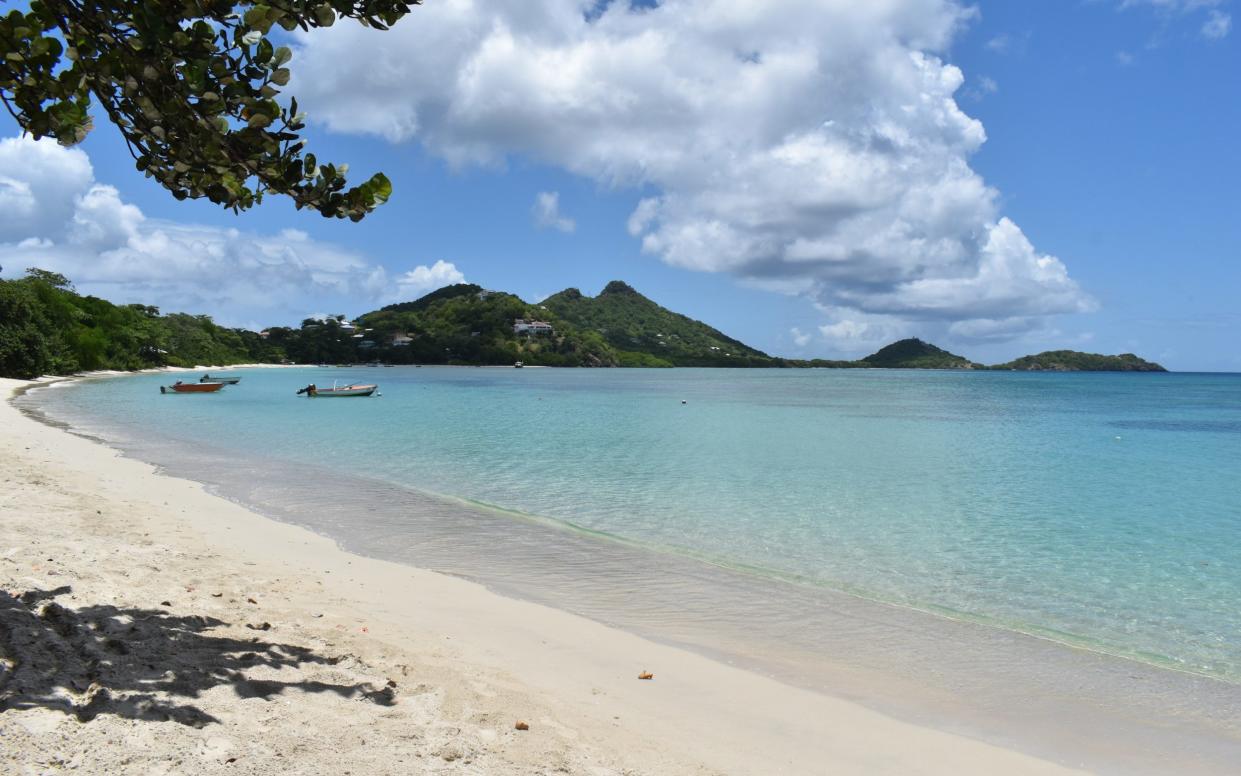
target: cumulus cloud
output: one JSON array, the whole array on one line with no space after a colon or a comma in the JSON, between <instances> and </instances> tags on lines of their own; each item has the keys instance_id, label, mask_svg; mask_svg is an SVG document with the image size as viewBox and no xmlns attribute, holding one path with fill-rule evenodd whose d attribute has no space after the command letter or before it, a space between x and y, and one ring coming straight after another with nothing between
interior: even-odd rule
<instances>
[{"instance_id":1,"label":"cumulus cloud","mask_svg":"<svg viewBox=\"0 0 1241 776\"><path fill-rule=\"evenodd\" d=\"M549 228L566 233L572 233L576 227L575 221L560 212L559 197L559 192L540 192L536 197L532 212L536 226L540 228Z\"/></svg>"},{"instance_id":2,"label":"cumulus cloud","mask_svg":"<svg viewBox=\"0 0 1241 776\"><path fill-rule=\"evenodd\" d=\"M89 158L79 149L64 149L52 141L23 137L0 140L0 264L11 277L32 265L66 274L80 290L123 302L140 302L171 310L211 313L223 322L237 324L259 317L268 322L300 318L299 312L311 304L338 307L392 299L404 291L417 292L462 279L461 273L441 260L432 267L419 267L391 282L385 270L354 251L314 239L298 229L266 234L147 218L138 207L123 200L116 188L95 181Z\"/></svg>"},{"instance_id":3,"label":"cumulus cloud","mask_svg":"<svg viewBox=\"0 0 1241 776\"><path fill-rule=\"evenodd\" d=\"M833 321L817 327L823 340L833 351L853 355L865 355L893 341L910 335L907 323L890 316L865 314L844 308L830 308L824 307L823 310Z\"/></svg>"},{"instance_id":4,"label":"cumulus cloud","mask_svg":"<svg viewBox=\"0 0 1241 776\"><path fill-rule=\"evenodd\" d=\"M1202 25L1201 32L1204 37L1210 40L1220 40L1227 36L1231 30L1232 20L1230 15L1217 10L1213 10L1209 13L1207 21Z\"/></svg>"},{"instance_id":5,"label":"cumulus cloud","mask_svg":"<svg viewBox=\"0 0 1241 776\"><path fill-rule=\"evenodd\" d=\"M679 268L729 273L752 284L797 289L822 303L858 314L942 321L1079 312L1092 306L1058 259L1037 252L1000 210L998 194L969 167L969 159L985 140L984 128L956 104L964 74L941 58L973 11L955 0L781 0L771 3L677 0L648 7L569 0L442 0L419 9L407 21L380 35L349 24L302 34L296 92L317 111L310 117L335 131L374 134L395 142L414 141L453 164L501 167L513 157L549 164L612 186L644 190L626 226L644 250Z\"/></svg>"},{"instance_id":6,"label":"cumulus cloud","mask_svg":"<svg viewBox=\"0 0 1241 776\"><path fill-rule=\"evenodd\" d=\"M796 346L800 347L804 347L810 342L812 338L810 334L802 332L799 327L791 327L790 333Z\"/></svg>"},{"instance_id":7,"label":"cumulus cloud","mask_svg":"<svg viewBox=\"0 0 1241 776\"><path fill-rule=\"evenodd\" d=\"M0 242L11 242L26 239L51 239L73 218L74 198L64 196L67 189L75 195L85 191L93 181L93 171L87 155L79 149L66 150L53 143L36 143L26 138L5 138L0 141Z\"/></svg>"},{"instance_id":8,"label":"cumulus cloud","mask_svg":"<svg viewBox=\"0 0 1241 776\"><path fill-rule=\"evenodd\" d=\"M431 267L422 265L397 277L397 296L404 299L413 298L423 295L433 290L446 286L465 282L465 276L451 263L438 259Z\"/></svg>"}]
</instances>

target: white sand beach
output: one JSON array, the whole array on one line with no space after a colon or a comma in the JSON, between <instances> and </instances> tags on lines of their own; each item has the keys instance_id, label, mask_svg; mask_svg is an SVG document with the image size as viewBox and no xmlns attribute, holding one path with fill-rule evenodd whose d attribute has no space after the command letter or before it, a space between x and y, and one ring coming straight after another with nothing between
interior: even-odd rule
<instances>
[{"instance_id":1,"label":"white sand beach","mask_svg":"<svg viewBox=\"0 0 1241 776\"><path fill-rule=\"evenodd\" d=\"M329 540L299 528L275 522L92 441L26 418L6 398L29 383L0 379L0 564L0 772L330 774L462 773L475 774L1053 774L1070 768L976 740L899 721L847 700L809 692L550 608L501 597L469 581L345 553Z\"/></svg>"}]
</instances>

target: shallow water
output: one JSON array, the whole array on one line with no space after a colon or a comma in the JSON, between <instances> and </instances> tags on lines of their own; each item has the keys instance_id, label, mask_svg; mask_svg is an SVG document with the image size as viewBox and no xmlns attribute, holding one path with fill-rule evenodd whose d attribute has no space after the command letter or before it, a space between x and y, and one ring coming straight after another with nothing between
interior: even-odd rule
<instances>
[{"instance_id":1,"label":"shallow water","mask_svg":"<svg viewBox=\"0 0 1241 776\"><path fill-rule=\"evenodd\" d=\"M331 536L351 551L472 578L504 594L544 603L899 716L1106 773L1232 773L1241 754L1241 519L1241 375L1024 374L880 371L470 369L429 368L244 370L242 383L214 395L160 396L167 374L98 379L31 391L18 404L274 517ZM296 398L295 388L335 381L379 381L383 397L333 401Z\"/></svg>"},{"instance_id":2,"label":"shallow water","mask_svg":"<svg viewBox=\"0 0 1241 776\"><path fill-rule=\"evenodd\" d=\"M1241 675L1241 375L1053 374L795 370L590 370L429 368L245 370L241 384L209 396L163 396L155 388L169 377L153 375L102 380L37 392L27 399L53 416L135 450L142 456L359 547L408 547L406 560L446 567L429 548L451 545L468 558L474 543L503 546L532 535L519 527L542 521L618 538L647 549L1000 626L1236 682ZM553 546L508 553L514 578L535 564L566 577L624 571L574 566ZM298 399L295 388L334 381L379 381L383 397L340 401ZM472 524L430 492L498 508ZM491 573L488 583L504 586L505 573Z\"/></svg>"}]
</instances>

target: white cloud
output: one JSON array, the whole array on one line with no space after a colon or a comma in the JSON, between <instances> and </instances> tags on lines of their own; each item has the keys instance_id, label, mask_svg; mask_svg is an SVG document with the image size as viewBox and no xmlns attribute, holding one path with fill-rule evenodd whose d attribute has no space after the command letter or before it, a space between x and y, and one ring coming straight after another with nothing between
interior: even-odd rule
<instances>
[{"instance_id":1,"label":"white cloud","mask_svg":"<svg viewBox=\"0 0 1241 776\"><path fill-rule=\"evenodd\" d=\"M559 212L559 192L540 192L536 196L532 212L536 226L540 228L551 228L566 233L572 233L576 227L575 221Z\"/></svg>"},{"instance_id":2,"label":"white cloud","mask_svg":"<svg viewBox=\"0 0 1241 776\"><path fill-rule=\"evenodd\" d=\"M1015 224L1001 217L997 194L969 167L969 159L985 140L984 127L961 110L955 99L965 77L941 57L973 11L954 0L776 0L771 3L683 0L642 8L611 2L596 17L582 0L440 0L383 34L347 25L300 35L297 95L312 108L311 118L336 131L377 134L393 141L413 140L455 165L503 166L511 156L549 164L603 183L648 191L626 224L644 250L677 267L731 274L751 283L796 289L835 308L914 319L966 320L996 316L1002 304L1023 316L1078 312L1092 305L1058 260L1034 251Z\"/></svg>"},{"instance_id":3,"label":"white cloud","mask_svg":"<svg viewBox=\"0 0 1241 776\"><path fill-rule=\"evenodd\" d=\"M451 263L438 259L431 267L421 265L397 278L398 296L403 299L412 299L442 287L465 282L465 276Z\"/></svg>"},{"instance_id":4,"label":"white cloud","mask_svg":"<svg viewBox=\"0 0 1241 776\"><path fill-rule=\"evenodd\" d=\"M1211 10L1209 14L1208 19L1201 28L1201 32L1204 37L1210 40L1220 40L1227 36L1231 30L1232 20L1230 15L1217 10Z\"/></svg>"},{"instance_id":5,"label":"white cloud","mask_svg":"<svg viewBox=\"0 0 1241 776\"><path fill-rule=\"evenodd\" d=\"M975 101L979 101L990 95L999 91L999 86L996 80L988 76L982 76L963 91L964 95Z\"/></svg>"},{"instance_id":6,"label":"white cloud","mask_svg":"<svg viewBox=\"0 0 1241 776\"><path fill-rule=\"evenodd\" d=\"M1230 33L1232 25L1231 15L1219 9L1228 0L1122 0L1119 5L1120 10L1146 7L1154 10L1166 19L1189 16L1198 12L1206 12L1206 21L1200 26L1200 35L1209 40L1221 40Z\"/></svg>"},{"instance_id":7,"label":"white cloud","mask_svg":"<svg viewBox=\"0 0 1241 776\"><path fill-rule=\"evenodd\" d=\"M908 336L912 333L909 322L892 316L861 313L847 308L835 308L819 304L819 309L830 317L832 322L818 326L822 340L833 354L854 356L866 355L891 342Z\"/></svg>"},{"instance_id":8,"label":"white cloud","mask_svg":"<svg viewBox=\"0 0 1241 776\"><path fill-rule=\"evenodd\" d=\"M1146 6L1165 11L1173 12L1186 13L1202 9L1208 9L1221 5L1225 0L1122 0L1119 5L1123 9Z\"/></svg>"},{"instance_id":9,"label":"white cloud","mask_svg":"<svg viewBox=\"0 0 1241 776\"><path fill-rule=\"evenodd\" d=\"M988 40L985 45L987 49L996 53L1007 53L1012 44L1011 36L1005 33L996 35Z\"/></svg>"},{"instance_id":10,"label":"white cloud","mask_svg":"<svg viewBox=\"0 0 1241 776\"><path fill-rule=\"evenodd\" d=\"M1135 57L1130 53L1124 50L1116 51L1115 58L1118 64L1124 67L1127 67L1133 65L1135 61Z\"/></svg>"},{"instance_id":11,"label":"white cloud","mask_svg":"<svg viewBox=\"0 0 1241 776\"><path fill-rule=\"evenodd\" d=\"M802 332L797 326L790 329L790 333L796 346L803 347L809 343L812 338L810 334Z\"/></svg>"},{"instance_id":12,"label":"white cloud","mask_svg":"<svg viewBox=\"0 0 1241 776\"><path fill-rule=\"evenodd\" d=\"M67 189L75 194L85 191L94 177L88 156L79 149L66 150L55 143L36 143L25 137L0 139L0 243L30 238L52 239L72 217L74 208L73 198L62 196Z\"/></svg>"},{"instance_id":13,"label":"white cloud","mask_svg":"<svg viewBox=\"0 0 1241 776\"><path fill-rule=\"evenodd\" d=\"M304 231L288 229L274 235L148 218L136 205L125 202L115 188L95 181L89 158L82 150L61 148L53 141L23 137L0 140L0 239L0 265L10 277L35 266L66 274L82 292L101 295L120 303L139 302L171 310L211 313L224 323L238 324L259 318L267 322L300 320L299 312L312 305L337 309L386 300L407 289L432 288L436 282L460 280L462 273L442 261L430 268L420 267L390 283L385 268L372 264L355 251L313 239Z\"/></svg>"},{"instance_id":14,"label":"white cloud","mask_svg":"<svg viewBox=\"0 0 1241 776\"><path fill-rule=\"evenodd\" d=\"M1015 338L1029 335L1039 327L1041 319L1017 317L1004 319L979 319L955 322L950 325L948 332L955 340L969 342L988 342L992 341L1005 342Z\"/></svg>"}]
</instances>

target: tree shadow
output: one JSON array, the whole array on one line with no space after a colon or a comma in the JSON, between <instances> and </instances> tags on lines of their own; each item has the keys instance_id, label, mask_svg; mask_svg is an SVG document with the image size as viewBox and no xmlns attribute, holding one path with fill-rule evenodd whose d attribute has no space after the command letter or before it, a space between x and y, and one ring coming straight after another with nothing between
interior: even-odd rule
<instances>
[{"instance_id":1,"label":"tree shadow","mask_svg":"<svg viewBox=\"0 0 1241 776\"><path fill-rule=\"evenodd\" d=\"M345 698L361 698L384 706L395 703L391 687L376 688L369 683L337 684L314 681L279 681L249 678L245 672L261 667L296 670L309 665L336 665L341 658L325 657L301 646L211 634L229 624L216 618L194 615L176 615L164 610L95 605L71 608L54 601L72 590L65 586L52 590L30 590L18 595L0 589L0 714L11 709L43 708L62 712L86 723L102 713L146 721L172 721L197 728L220 721L185 700L200 697L202 693L220 685L230 685L239 697L269 699L290 689L316 693L331 692Z\"/></svg>"}]
</instances>

